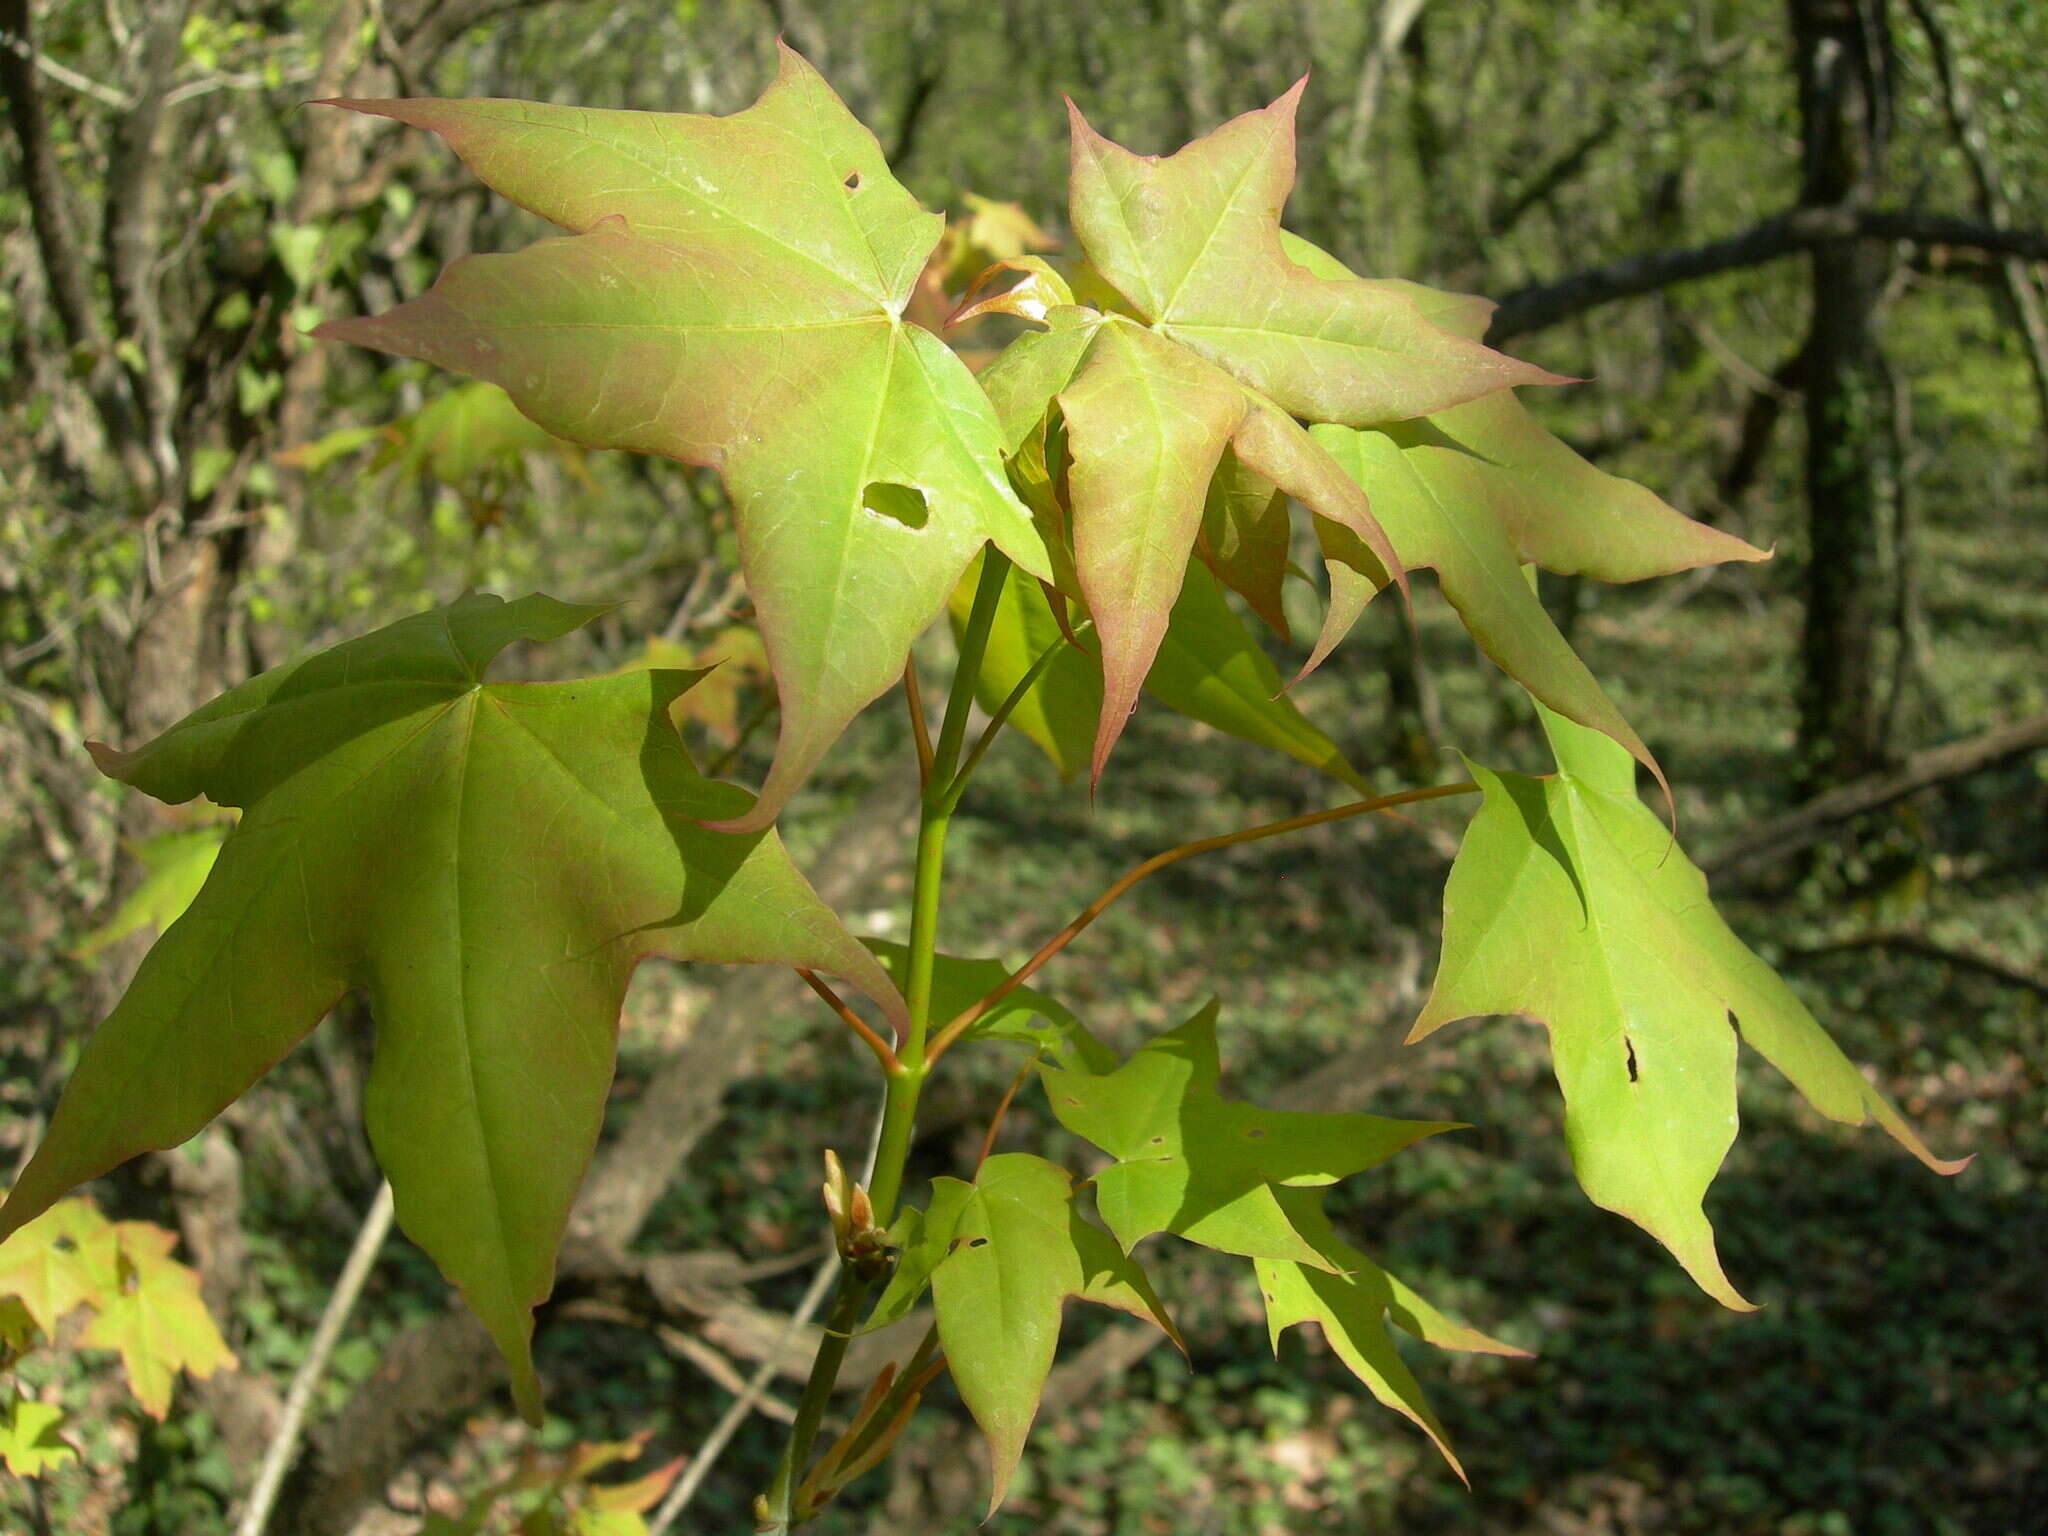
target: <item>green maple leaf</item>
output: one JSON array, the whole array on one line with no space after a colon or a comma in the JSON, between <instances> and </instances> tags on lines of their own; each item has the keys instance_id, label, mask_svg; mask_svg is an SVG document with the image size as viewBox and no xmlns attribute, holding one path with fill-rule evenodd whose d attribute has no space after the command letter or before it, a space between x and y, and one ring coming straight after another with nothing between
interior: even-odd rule
<instances>
[{"instance_id":1,"label":"green maple leaf","mask_svg":"<svg viewBox=\"0 0 2048 1536\"><path fill-rule=\"evenodd\" d=\"M110 1349L119 1353L131 1390L146 1413L161 1421L168 1412L172 1387L180 1369L200 1379L237 1363L203 1304L197 1273L169 1257L177 1239L171 1232L141 1223L119 1223L118 1279L110 1292L95 1300L96 1314L80 1338L81 1347Z\"/></svg>"},{"instance_id":2,"label":"green maple leaf","mask_svg":"<svg viewBox=\"0 0 2048 1536\"><path fill-rule=\"evenodd\" d=\"M501 100L344 102L440 134L488 186L573 233L509 255L477 256L452 264L428 294L381 316L328 324L317 333L432 362L502 385L525 413L555 435L580 443L655 453L719 469L734 500L742 564L781 697L780 745L760 797L727 830L765 827L858 710L899 679L911 641L941 609L963 566L989 540L1033 573L1050 576L1045 548L1005 478L995 414L967 369L934 335L901 319L920 271L944 229L890 174L878 145L811 68L785 47L778 77L752 107L728 117L587 110Z\"/></svg>"},{"instance_id":3,"label":"green maple leaf","mask_svg":"<svg viewBox=\"0 0 2048 1536\"><path fill-rule=\"evenodd\" d=\"M1785 983L1731 932L1711 904L1703 876L1675 845L1666 826L1636 798L1630 758L1609 740L1545 710L1542 715L1560 770L1547 779L1473 769L1486 797L1461 846L1445 891L1443 952L1436 982L1410 1039L1470 1015L1515 1014L1546 1024L1566 1109L1565 1133L1578 1178L1589 1199L1640 1224L1668 1248L1702 1288L1731 1308L1749 1307L1724 1274L1701 1201L1735 1134L1738 1036L1774 1064L1822 1115L1852 1125L1874 1120L1931 1169L1952 1174L1967 1163L1937 1159L1832 1041Z\"/></svg>"},{"instance_id":4,"label":"green maple leaf","mask_svg":"<svg viewBox=\"0 0 2048 1536\"><path fill-rule=\"evenodd\" d=\"M349 987L367 990L379 1040L365 1096L369 1134L396 1194L399 1223L461 1290L507 1355L522 1412L540 1412L530 1357L531 1308L546 1296L568 1207L596 1139L613 1067L617 1018L630 972L642 957L794 964L846 977L903 1017L895 988L804 882L772 834L723 835L699 823L744 818L748 796L695 774L667 712L692 675L652 670L561 684L485 684L484 667L508 643L565 635L598 612L534 595L511 603L471 596L249 681L131 753L97 752L106 772L172 803L200 794L244 810L196 901L150 951L124 999L87 1045L36 1154L0 1214L0 1237L24 1225L66 1190L141 1151L185 1142L307 1033Z\"/></svg>"},{"instance_id":5,"label":"green maple leaf","mask_svg":"<svg viewBox=\"0 0 2048 1536\"><path fill-rule=\"evenodd\" d=\"M59 1436L58 1429L64 1417L60 1407L29 1399L15 1401L0 1423L0 1460L15 1477L34 1477L69 1460L76 1460L76 1452Z\"/></svg>"},{"instance_id":6,"label":"green maple leaf","mask_svg":"<svg viewBox=\"0 0 2048 1536\"><path fill-rule=\"evenodd\" d=\"M211 825L162 833L138 842L132 850L145 871L144 877L107 923L89 933L77 946L76 956L87 959L114 943L144 929L160 933L186 909L204 883L227 831L222 825Z\"/></svg>"},{"instance_id":7,"label":"green maple leaf","mask_svg":"<svg viewBox=\"0 0 2048 1536\"><path fill-rule=\"evenodd\" d=\"M1057 1347L1064 1301L1072 1297L1116 1308L1155 1323L1179 1344L1178 1333L1141 1270L1101 1231L1084 1220L1073 1206L1072 1175L1052 1163L1026 1154L1001 1154L986 1159L972 1184L941 1177L926 1212L908 1212L892 1231L905 1251L871 1322L901 1317L929 1283L940 1340L954 1384L989 1442L994 1470L990 1514L1000 1505L1025 1443Z\"/></svg>"},{"instance_id":8,"label":"green maple leaf","mask_svg":"<svg viewBox=\"0 0 2048 1536\"><path fill-rule=\"evenodd\" d=\"M1237 738L1284 753L1365 795L1371 788L1338 747L1304 716L1284 690L1280 675L1226 601L1213 576L1199 563L1189 566L1143 686L1147 695L1178 713ZM1064 779L1087 764L1103 700L1099 641L1083 630L1076 645L1062 650L1010 717L1010 722L1045 753ZM989 635L976 693L985 708L995 709L1048 646L1064 641L1043 587L1013 570L1008 576ZM965 580L952 601L955 622L962 625L973 593Z\"/></svg>"},{"instance_id":9,"label":"green maple leaf","mask_svg":"<svg viewBox=\"0 0 2048 1536\"><path fill-rule=\"evenodd\" d=\"M1040 1072L1048 1099L1059 1122L1119 1161L1095 1177L1098 1210L1127 1253L1146 1236L1166 1231L1223 1252L1321 1266L1329 1263L1313 1239L1299 1230L1285 1190L1323 1186L1381 1163L1408 1144L1456 1126L1365 1115L1268 1111L1222 1098L1218 1090L1220 1068L1215 1031L1217 1004L1212 1000L1188 1022L1149 1041L1115 1071L1104 1076L1046 1066Z\"/></svg>"},{"instance_id":10,"label":"green maple leaf","mask_svg":"<svg viewBox=\"0 0 2048 1536\"><path fill-rule=\"evenodd\" d=\"M44 1337L54 1337L57 1321L78 1305L102 1301L110 1274L112 1227L94 1207L83 1199L59 1200L31 1221L24 1223L0 1244L0 1295L16 1298Z\"/></svg>"},{"instance_id":11,"label":"green maple leaf","mask_svg":"<svg viewBox=\"0 0 2048 1536\"><path fill-rule=\"evenodd\" d=\"M1768 557L1744 541L1684 517L1643 486L1602 472L1547 431L1511 391L1503 391L1417 419L1360 430L1341 425L1317 425L1311 434L1366 492L1403 565L1434 568L1442 591L1484 653L1546 706L1613 739L1663 780L1652 755L1557 629L1521 574L1521 563L1612 582L1633 581L1726 561L1757 561ZM1476 339L1483 334L1493 306L1487 301L1405 285L1384 285L1403 291L1439 325ZM1311 270L1332 278L1351 276L1346 268L1304 241L1290 240L1287 251ZM1372 578L1377 561L1362 550L1345 551L1340 533L1323 530L1339 564Z\"/></svg>"},{"instance_id":12,"label":"green maple leaf","mask_svg":"<svg viewBox=\"0 0 2048 1536\"><path fill-rule=\"evenodd\" d=\"M1421 1427L1460 1478L1469 1482L1421 1388L1388 1335L1388 1324L1441 1349L1526 1358L1529 1354L1448 1319L1396 1277L1336 1237L1321 1206L1321 1191L1285 1190L1280 1196L1298 1230L1312 1240L1324 1262L1320 1267L1260 1258L1254 1265L1267 1313L1270 1339L1277 1353L1280 1337L1288 1328L1309 1322L1318 1323L1335 1353L1376 1399Z\"/></svg>"}]
</instances>

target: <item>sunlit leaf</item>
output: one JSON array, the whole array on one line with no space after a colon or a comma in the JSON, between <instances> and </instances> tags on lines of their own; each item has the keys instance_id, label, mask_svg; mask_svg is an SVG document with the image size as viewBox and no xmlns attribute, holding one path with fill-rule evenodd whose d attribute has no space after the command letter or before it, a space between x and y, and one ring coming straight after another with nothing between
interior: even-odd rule
<instances>
[{"instance_id":1,"label":"sunlit leaf","mask_svg":"<svg viewBox=\"0 0 2048 1536\"><path fill-rule=\"evenodd\" d=\"M898 681L910 643L940 609L965 563L990 539L1031 572L1050 576L1045 549L1004 476L995 414L963 363L933 334L901 316L942 225L891 177L878 145L809 66L784 47L777 78L753 106L729 117L586 110L501 100L343 103L439 133L489 186L573 233L510 255L472 257L451 266L428 294L383 316L328 324L320 334L419 358L500 384L540 426L579 443L652 452L719 469L735 504L742 563L781 696L780 745L761 794L729 829L767 826L857 710Z\"/></svg>"},{"instance_id":2,"label":"sunlit leaf","mask_svg":"<svg viewBox=\"0 0 2048 1536\"><path fill-rule=\"evenodd\" d=\"M1118 1160L1095 1177L1098 1209L1126 1252L1152 1233L1170 1232L1219 1251L1321 1267L1330 1264L1313 1239L1298 1229L1284 1190L1327 1185L1378 1164L1419 1139L1456 1127L1443 1123L1396 1120L1369 1115L1270 1111L1221 1098L1213 1000L1185 1024L1152 1039L1112 1073L1101 1075L1049 1067L1040 1070L1047 1097L1059 1122Z\"/></svg>"},{"instance_id":3,"label":"sunlit leaf","mask_svg":"<svg viewBox=\"0 0 2048 1536\"><path fill-rule=\"evenodd\" d=\"M1445 892L1443 956L1434 986L1411 1039L1466 1016L1514 1013L1546 1024L1566 1109L1565 1134L1581 1186L1595 1203L1635 1220L1668 1248L1704 1290L1732 1308L1749 1307L1725 1276L1701 1201L1736 1133L1736 1055L1742 1039L1778 1068L1822 1115L1852 1125L1874 1120L1931 1169L1952 1174L1965 1164L1937 1159L1833 1042L1783 981L1730 931L1711 905L1704 878L1635 793L1630 758L1607 739L1546 711L1543 718L1560 766L1557 775L1540 779L1473 768L1486 799L1467 832Z\"/></svg>"},{"instance_id":4,"label":"sunlit leaf","mask_svg":"<svg viewBox=\"0 0 2048 1536\"><path fill-rule=\"evenodd\" d=\"M1110 1306L1155 1323L1179 1339L1143 1272L1073 1208L1071 1174L1041 1158L1005 1153L986 1159L971 1186L949 1178L935 1181L932 1205L916 1221L914 1239L899 1265L899 1274L929 1279L940 1340L954 1384L990 1444L993 1467L992 1511L1001 1504L1024 1444L1057 1347L1064 1301L1076 1298ZM907 1279L884 1295L885 1307L909 1285Z\"/></svg>"},{"instance_id":5,"label":"sunlit leaf","mask_svg":"<svg viewBox=\"0 0 2048 1536\"><path fill-rule=\"evenodd\" d=\"M135 933L146 930L158 934L186 910L206 880L229 829L217 824L163 833L137 843L132 850L146 873L107 923L89 932L79 943L75 953L83 960Z\"/></svg>"},{"instance_id":6,"label":"sunlit leaf","mask_svg":"<svg viewBox=\"0 0 2048 1536\"><path fill-rule=\"evenodd\" d=\"M77 1460L76 1452L59 1436L58 1429L64 1418L63 1410L55 1405L25 1398L16 1401L0 1415L0 1460L11 1475L22 1478L36 1477L68 1460Z\"/></svg>"},{"instance_id":7,"label":"sunlit leaf","mask_svg":"<svg viewBox=\"0 0 2048 1536\"><path fill-rule=\"evenodd\" d=\"M120 1223L119 1283L95 1303L96 1313L79 1340L82 1347L118 1351L131 1390L144 1411L160 1420L167 1414L175 1378L181 1370L201 1379L237 1364L202 1300L198 1274L168 1257L177 1239L171 1232L139 1223Z\"/></svg>"},{"instance_id":8,"label":"sunlit leaf","mask_svg":"<svg viewBox=\"0 0 2048 1536\"><path fill-rule=\"evenodd\" d=\"M1279 219L1295 175L1295 111L1305 80L1266 108L1245 114L1167 157L1135 155L1096 133L1072 107L1071 219L1077 240L1095 269L1158 333L1214 361L1300 419L1362 426L1420 415L1516 384L1556 382L1555 377L1430 323L1405 296L1375 284L1318 278L1284 254Z\"/></svg>"}]
</instances>

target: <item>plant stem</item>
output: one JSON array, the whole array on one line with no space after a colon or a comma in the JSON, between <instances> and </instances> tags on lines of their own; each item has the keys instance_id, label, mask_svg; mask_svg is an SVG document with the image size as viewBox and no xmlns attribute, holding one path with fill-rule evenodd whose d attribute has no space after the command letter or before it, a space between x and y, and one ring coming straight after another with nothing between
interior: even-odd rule
<instances>
[{"instance_id":1,"label":"plant stem","mask_svg":"<svg viewBox=\"0 0 2048 1536\"><path fill-rule=\"evenodd\" d=\"M969 1027L1061 951L1128 890L1150 874L1194 855L1352 817L1384 811L1406 804L1477 792L1479 786L1470 780L1453 784L1427 787L1361 801L1187 843L1147 859L1120 877L1001 984L945 1025L921 1059L928 1068Z\"/></svg>"},{"instance_id":2,"label":"plant stem","mask_svg":"<svg viewBox=\"0 0 2048 1536\"><path fill-rule=\"evenodd\" d=\"M929 766L919 750L919 768L924 786L916 850L905 993L910 1023L892 1066L885 1067L887 1089L869 1190L876 1225L886 1227L893 1217L906 1170L921 1090L929 1070L926 1052L942 888L945 840L957 794L962 745L987 642L1010 562L989 545L967 623L941 729ZM793 1501L849 1343L869 1300L874 1284L845 1265L783 1455L766 1498L769 1514L785 1530L797 1520Z\"/></svg>"}]
</instances>

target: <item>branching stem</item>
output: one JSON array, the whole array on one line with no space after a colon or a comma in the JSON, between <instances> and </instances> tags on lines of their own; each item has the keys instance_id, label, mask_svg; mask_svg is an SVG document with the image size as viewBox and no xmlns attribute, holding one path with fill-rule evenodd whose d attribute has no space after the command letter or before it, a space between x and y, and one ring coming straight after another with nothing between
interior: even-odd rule
<instances>
[{"instance_id":1,"label":"branching stem","mask_svg":"<svg viewBox=\"0 0 2048 1536\"><path fill-rule=\"evenodd\" d=\"M851 1009L829 984L811 970L797 966L796 972L806 983L873 1052L885 1073L893 1072L899 1063L894 1049Z\"/></svg>"},{"instance_id":2,"label":"branching stem","mask_svg":"<svg viewBox=\"0 0 2048 1536\"><path fill-rule=\"evenodd\" d=\"M1466 781L1453 784L1427 787L1369 799L1187 843L1149 858L1120 877L1000 985L946 1024L932 1039L926 1063L935 1062L964 1031L1050 961L1134 885L1162 868L1199 854L1417 802L1477 792L1477 783Z\"/></svg>"}]
</instances>

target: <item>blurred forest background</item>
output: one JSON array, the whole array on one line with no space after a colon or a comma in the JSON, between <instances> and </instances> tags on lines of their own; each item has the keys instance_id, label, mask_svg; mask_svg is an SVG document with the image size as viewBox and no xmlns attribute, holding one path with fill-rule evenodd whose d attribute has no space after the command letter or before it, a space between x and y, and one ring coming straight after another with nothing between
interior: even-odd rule
<instances>
[{"instance_id":1,"label":"blurred forest background","mask_svg":"<svg viewBox=\"0 0 2048 1536\"><path fill-rule=\"evenodd\" d=\"M1759 1073L1711 1213L1757 1316L1724 1314L1637 1231L1588 1207L1570 1181L1539 1029L1469 1026L1399 1049L1434 965L1437 896L1464 809L1248 847L1175 868L1104 920L1045 983L1120 1046L1223 994L1226 1065L1270 1102L1469 1120L1343 1203L1392 1266L1538 1360L1419 1358L1474 1488L1297 1334L1273 1361L1253 1295L1192 1264L1170 1278L1199 1374L1134 1330L1077 1317L1001 1532L2026 1533L2048 1520L2044 1025L2048 1025L2048 90L2048 8L2027 0L1026 0L220 0L0 0L0 337L0 1157L19 1165L82 1041L219 835L199 810L125 799L95 774L82 740L140 741L250 672L474 588L623 602L551 667L730 658L688 728L701 760L757 781L771 734L717 480L673 465L564 449L461 380L304 339L309 325L418 294L446 261L541 234L424 137L304 101L429 93L722 114L753 100L784 34L872 125L906 183L988 252L1033 236L1062 232L1066 91L1119 142L1163 152L1311 74L1290 225L1359 269L1502 298L1491 340L1583 382L1532 402L1581 452L1777 555L1626 590L1547 580L1544 599L1671 772L1684 836L1734 920L1943 1151L1978 1154L1959 1180L1937 1183L1879 1138L1825 1127ZM780 1328L818 1255L817 1149L859 1145L869 1114L843 1034L788 978L644 968L628 1009L613 1115L538 1340L554 1418L537 1436L512 1419L484 1339L421 1256L393 1236L314 1400L310 1437L271 1529L318 1536L410 1532L490 1483L519 1452L649 1433L643 1467L690 1453L762 1358L808 1359ZM0 1490L0 1529L227 1533L377 1181L357 1115L371 1026L351 1004L197 1142L101 1181L101 1206L176 1229L241 1363L146 1419L92 1352L32 1356L22 1382L68 1412L78 1461ZM1191 836L1328 804L1317 776L1147 708L1093 802L1009 740L955 822L959 895L948 947L1010 958L1135 859ZM1529 769L1544 762L1531 720L1427 590L1415 641L1389 606L1300 693L1309 715L1387 787L1458 772L1456 752ZM878 706L784 821L793 846L860 932L898 932L904 895L907 729ZM821 1524L827 1532L970 1532L982 1513L980 1449L941 1389L894 1459ZM710 1476L681 1529L744 1530L795 1387L784 1379ZM960 1171L998 1078L936 1083L917 1172ZM1060 1133L1025 1103L1006 1132L1020 1146Z\"/></svg>"}]
</instances>

